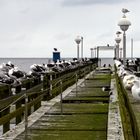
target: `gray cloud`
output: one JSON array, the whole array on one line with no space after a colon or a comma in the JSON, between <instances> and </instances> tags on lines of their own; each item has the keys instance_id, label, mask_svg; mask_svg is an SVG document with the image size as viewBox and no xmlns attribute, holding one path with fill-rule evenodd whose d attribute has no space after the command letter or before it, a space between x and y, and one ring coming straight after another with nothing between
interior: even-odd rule
<instances>
[{"instance_id":1,"label":"gray cloud","mask_svg":"<svg viewBox=\"0 0 140 140\"><path fill-rule=\"evenodd\" d=\"M64 0L62 4L62 5L67 6L75 6L86 5L101 4L114 4L121 3L125 1L131 1L129 0Z\"/></svg>"},{"instance_id":2,"label":"gray cloud","mask_svg":"<svg viewBox=\"0 0 140 140\"><path fill-rule=\"evenodd\" d=\"M88 57L90 54L90 47L98 45L111 44L115 43L114 39L116 31L120 28L117 26L118 20L122 17L121 9L124 5L131 11L129 16L131 20L132 25L127 34L127 41L129 41L129 35L134 34L133 38L136 43L133 43L139 47L139 33L140 35L139 26L139 6L140 0L129 1L131 0L19 0L0 0L0 20L1 18L0 27L0 42L1 52L0 57L52 57L52 51L55 46L62 52L62 57L72 57L76 56L76 52L77 48L74 40L77 35L82 35L84 38L84 56ZM134 22L137 23L134 26ZM133 32L131 33L132 28Z\"/></svg>"}]
</instances>

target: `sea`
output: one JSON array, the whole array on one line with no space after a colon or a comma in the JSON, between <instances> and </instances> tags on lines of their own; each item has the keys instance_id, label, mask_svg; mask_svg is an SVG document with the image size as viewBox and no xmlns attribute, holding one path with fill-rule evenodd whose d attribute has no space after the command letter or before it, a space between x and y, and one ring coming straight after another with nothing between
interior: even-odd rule
<instances>
[{"instance_id":1,"label":"sea","mask_svg":"<svg viewBox=\"0 0 140 140\"><path fill-rule=\"evenodd\" d=\"M19 68L19 69L23 71L28 72L30 71L30 66L33 64L47 64L51 62L52 62L52 58L0 58L0 65L3 63L9 63L7 62L12 61L10 62ZM106 64L106 66L110 64L111 65L115 64L114 63L113 58L101 58L101 61L99 62L99 66L104 66L102 65ZM72 58L62 58L62 60L72 60Z\"/></svg>"}]
</instances>

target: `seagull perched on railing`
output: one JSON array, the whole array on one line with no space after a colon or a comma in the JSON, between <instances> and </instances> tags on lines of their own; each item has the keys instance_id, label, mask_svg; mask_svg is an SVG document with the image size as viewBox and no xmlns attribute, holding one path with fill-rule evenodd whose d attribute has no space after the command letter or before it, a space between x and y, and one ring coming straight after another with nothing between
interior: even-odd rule
<instances>
[{"instance_id":1,"label":"seagull perched on railing","mask_svg":"<svg viewBox=\"0 0 140 140\"><path fill-rule=\"evenodd\" d=\"M57 51L57 48L54 48L54 51Z\"/></svg>"},{"instance_id":2,"label":"seagull perched on railing","mask_svg":"<svg viewBox=\"0 0 140 140\"><path fill-rule=\"evenodd\" d=\"M121 32L119 31L117 31L116 34L121 34Z\"/></svg>"},{"instance_id":3,"label":"seagull perched on railing","mask_svg":"<svg viewBox=\"0 0 140 140\"><path fill-rule=\"evenodd\" d=\"M140 81L138 80L134 80L134 84L131 89L132 94L133 98L137 101L140 101L140 85L139 87Z\"/></svg>"},{"instance_id":4,"label":"seagull perched on railing","mask_svg":"<svg viewBox=\"0 0 140 140\"><path fill-rule=\"evenodd\" d=\"M123 79L123 83L125 88L129 90L131 90L132 87L134 83L135 79L137 79L137 77L136 76L132 74L127 74L129 75L125 75Z\"/></svg>"},{"instance_id":5,"label":"seagull perched on railing","mask_svg":"<svg viewBox=\"0 0 140 140\"><path fill-rule=\"evenodd\" d=\"M129 9L122 8L122 13L124 13L124 14L131 11L127 10Z\"/></svg>"}]
</instances>

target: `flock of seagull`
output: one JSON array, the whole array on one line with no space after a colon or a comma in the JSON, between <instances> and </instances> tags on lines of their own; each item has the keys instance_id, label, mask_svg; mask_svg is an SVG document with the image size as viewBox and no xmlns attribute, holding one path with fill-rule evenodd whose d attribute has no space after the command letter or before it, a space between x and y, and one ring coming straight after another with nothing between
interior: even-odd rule
<instances>
[{"instance_id":1,"label":"flock of seagull","mask_svg":"<svg viewBox=\"0 0 140 140\"><path fill-rule=\"evenodd\" d=\"M140 101L140 77L136 76L133 70L123 67L125 66L120 62L122 61L116 60L115 59L115 64L117 69L117 73L120 78L121 76L123 84L126 89L131 91L133 97L136 101Z\"/></svg>"},{"instance_id":2,"label":"flock of seagull","mask_svg":"<svg viewBox=\"0 0 140 140\"><path fill-rule=\"evenodd\" d=\"M77 60L75 57L75 59L67 61L63 60L64 61L59 61L46 64L34 64L30 66L30 71L27 73L21 70L11 62L10 61L7 63L2 63L0 66L0 84L9 84L13 85L17 84L21 84L21 81L24 79L35 77L41 77L41 75L45 75L46 73L55 72L62 72L70 69L74 69L78 67L79 66L86 65L84 64L90 62L89 59L87 59Z\"/></svg>"}]
</instances>

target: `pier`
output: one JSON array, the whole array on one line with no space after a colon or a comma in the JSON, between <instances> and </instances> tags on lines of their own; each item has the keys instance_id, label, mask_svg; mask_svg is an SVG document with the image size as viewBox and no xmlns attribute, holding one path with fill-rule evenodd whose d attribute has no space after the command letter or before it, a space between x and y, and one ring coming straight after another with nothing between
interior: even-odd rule
<instances>
[{"instance_id":1,"label":"pier","mask_svg":"<svg viewBox=\"0 0 140 140\"><path fill-rule=\"evenodd\" d=\"M71 140L85 139L106 140L112 140L116 139L125 140L139 140L139 129L140 125L139 120L139 108L140 104L135 102L130 91L126 89L123 85L122 80L118 75L117 71L116 66L110 67L98 67L96 60L91 62L70 71L65 72L61 73L50 73L41 78L37 79L29 79L23 82L21 87L17 85L15 95L11 94L12 90L8 91L9 87L6 85L1 89L3 94L2 94L0 102L1 106L1 115L0 119L1 129L3 133L0 137L0 139L7 140L26 140L50 139ZM4 93L8 93L9 93L6 97Z\"/></svg>"},{"instance_id":2,"label":"pier","mask_svg":"<svg viewBox=\"0 0 140 140\"><path fill-rule=\"evenodd\" d=\"M42 111L42 116L30 126L28 128L26 134L27 132L27 139L62 139L87 139L85 138L92 139L106 139L107 137L107 127L108 113L109 95L109 91L102 91L102 87L108 87L110 86L111 78L111 72L108 68L107 70L101 70L93 71L88 75L86 77L82 79L73 86L69 92L66 92L62 94L63 98L61 101L61 96L59 96L49 101L51 102L44 102L42 107L43 113ZM25 137L25 130L24 132L17 136L15 139L24 139ZM9 137L13 136L11 133ZM52 106L49 109L48 106Z\"/></svg>"},{"instance_id":3,"label":"pier","mask_svg":"<svg viewBox=\"0 0 140 140\"><path fill-rule=\"evenodd\" d=\"M0 61L0 140L92 140L140 140L140 68L139 45L140 41L138 36L139 30L136 22L139 22L138 14L140 1L121 1L67 0L59 0L51 1L47 0L17 1L8 1L0 0L1 31L0 44L1 48ZM118 9L123 4L129 7L120 8L121 15L119 19ZM129 21L129 13L133 17ZM117 30L116 26L120 27ZM110 51L114 52L111 55Z\"/></svg>"}]
</instances>

